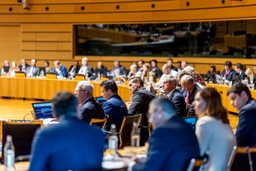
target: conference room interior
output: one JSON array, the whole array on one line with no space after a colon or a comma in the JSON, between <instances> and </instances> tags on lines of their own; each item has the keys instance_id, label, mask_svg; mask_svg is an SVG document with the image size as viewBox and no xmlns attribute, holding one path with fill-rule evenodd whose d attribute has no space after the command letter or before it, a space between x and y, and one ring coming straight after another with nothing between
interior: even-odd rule
<instances>
[{"instance_id":1,"label":"conference room interior","mask_svg":"<svg viewBox=\"0 0 256 171\"><path fill-rule=\"evenodd\" d=\"M223 61L230 60L234 64L240 62L248 68L253 68L256 62L254 59L256 56L256 23L254 19L248 19L244 20L208 21L198 22L150 22L140 23L132 22L128 25L127 22L118 24L114 23L86 23L72 24L68 31L58 31L62 34L72 34L68 36L65 35L57 40L52 39L48 37L43 38L44 31L26 30L29 26L23 30L18 30L13 26L6 26L4 30L12 28L14 33L21 32L22 36L18 35L9 37L15 42L22 42L13 46L20 48L18 54L16 49L12 53L8 47L7 55L11 53L11 57L5 56L0 57L1 61L9 60L9 62L16 61L19 66L21 59L25 59L29 65L32 58L38 59L37 66L43 68L45 59L49 61L52 68L55 60L59 60L62 64L68 68L77 60L81 65L81 60L84 56L88 57L89 65L95 68L98 62L102 61L104 66L111 72L114 60L119 60L122 66L126 68L128 73L131 64L139 60L143 60L148 63L155 58L158 62L158 66L160 69L170 56L173 60L174 67L178 61L187 61L203 78L212 65L215 65L219 73L224 69ZM70 80L67 78L60 80L56 79L38 78L11 78L4 75L0 79L0 102L1 120L33 120L31 103L49 101L57 91L61 91L65 90L73 93L76 83L80 80ZM207 86L216 88L221 94L223 104L230 112L228 116L232 128L235 132L238 122L238 111L231 106L226 93L230 86L207 83ZM131 95L128 89L128 84L118 85L119 91L126 104L130 104ZM96 80L96 88L94 96L101 96L99 82ZM213 37L208 30L210 23L216 27L216 31ZM59 30L50 29L45 32L51 34ZM56 49L53 45L55 41L61 45ZM256 98L256 94L255 90L251 90L253 98ZM38 34L38 39L29 36ZM204 29L199 28L203 22ZM28 92L35 87L32 94ZM34 82L30 86L26 87L30 82ZM43 86L32 87L36 85L44 85ZM34 24L29 23L30 26Z\"/></svg>"}]
</instances>

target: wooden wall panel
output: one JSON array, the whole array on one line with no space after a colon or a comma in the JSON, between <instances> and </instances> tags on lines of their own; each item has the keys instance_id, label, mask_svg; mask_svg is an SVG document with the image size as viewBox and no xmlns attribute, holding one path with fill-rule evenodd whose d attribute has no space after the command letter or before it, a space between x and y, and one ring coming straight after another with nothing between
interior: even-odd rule
<instances>
[{"instance_id":1,"label":"wooden wall panel","mask_svg":"<svg viewBox=\"0 0 256 171\"><path fill-rule=\"evenodd\" d=\"M20 26L18 25L0 25L0 64L2 67L3 60L7 59L8 60L11 62L11 61L16 60L20 60Z\"/></svg>"}]
</instances>

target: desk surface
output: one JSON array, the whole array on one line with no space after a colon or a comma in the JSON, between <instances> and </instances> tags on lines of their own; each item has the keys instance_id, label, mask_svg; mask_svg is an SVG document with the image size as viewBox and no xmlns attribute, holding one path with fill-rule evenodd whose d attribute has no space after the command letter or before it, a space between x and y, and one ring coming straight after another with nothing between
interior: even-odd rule
<instances>
[{"instance_id":1,"label":"desk surface","mask_svg":"<svg viewBox=\"0 0 256 171\"><path fill-rule=\"evenodd\" d=\"M26 78L4 77L0 77L0 96L3 97L27 98L32 99L36 99L51 100L55 93L59 91L68 91L73 93L76 86L76 84L81 80L64 80L40 78ZM118 85L118 93L124 101L128 101L130 98L130 92L127 86L125 85ZM94 96L101 96L101 92L100 83L102 82L92 81L91 82L94 86Z\"/></svg>"}]
</instances>

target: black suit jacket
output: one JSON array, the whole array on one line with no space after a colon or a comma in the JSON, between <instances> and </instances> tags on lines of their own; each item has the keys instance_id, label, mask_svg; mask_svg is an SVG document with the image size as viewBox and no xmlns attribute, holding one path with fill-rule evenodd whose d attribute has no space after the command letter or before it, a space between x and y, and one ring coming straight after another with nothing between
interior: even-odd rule
<instances>
[{"instance_id":1,"label":"black suit jacket","mask_svg":"<svg viewBox=\"0 0 256 171\"><path fill-rule=\"evenodd\" d=\"M78 74L80 67L81 66L77 66L75 69L75 74ZM74 66L75 65L71 65L68 71L67 72L67 77L70 71L71 71Z\"/></svg>"},{"instance_id":2,"label":"black suit jacket","mask_svg":"<svg viewBox=\"0 0 256 171\"><path fill-rule=\"evenodd\" d=\"M96 67L94 72L97 76L98 73L102 74L106 76L107 74L107 67L103 66L102 67L100 70L98 67Z\"/></svg>"},{"instance_id":3,"label":"black suit jacket","mask_svg":"<svg viewBox=\"0 0 256 171\"><path fill-rule=\"evenodd\" d=\"M25 66L25 70L29 67L31 66L26 63ZM22 73L22 65L19 65L19 68Z\"/></svg>"},{"instance_id":4,"label":"black suit jacket","mask_svg":"<svg viewBox=\"0 0 256 171\"><path fill-rule=\"evenodd\" d=\"M172 93L170 97L168 99L173 103L175 108L177 112L177 115L182 117L186 117L187 115L186 109L186 105L185 100L183 96L179 91L175 89Z\"/></svg>"},{"instance_id":5,"label":"black suit jacket","mask_svg":"<svg viewBox=\"0 0 256 171\"><path fill-rule=\"evenodd\" d=\"M161 77L163 73L162 72L158 67L155 67L150 70L154 72L155 72L156 78L160 78Z\"/></svg>"},{"instance_id":6,"label":"black suit jacket","mask_svg":"<svg viewBox=\"0 0 256 171\"><path fill-rule=\"evenodd\" d=\"M96 101L93 97L91 97L85 100L80 108L78 113L78 117L82 120L89 122L90 122L92 118L96 118L101 119L105 118L104 112L102 106L97 102Z\"/></svg>"},{"instance_id":7,"label":"black suit jacket","mask_svg":"<svg viewBox=\"0 0 256 171\"><path fill-rule=\"evenodd\" d=\"M148 152L148 156L147 160L145 164L135 164L132 170L137 171L185 171L191 159L200 156L199 147L195 133L193 129L181 118L176 115L169 120L165 123L154 130L150 139L150 146Z\"/></svg>"},{"instance_id":8,"label":"black suit jacket","mask_svg":"<svg viewBox=\"0 0 256 171\"><path fill-rule=\"evenodd\" d=\"M133 97L132 102L128 110L128 115L133 115L142 114L142 118L141 123L142 128L140 132L140 145L143 146L148 140L149 136L148 127L147 129L148 124L147 111L148 113L149 104L152 99L156 97L155 96L152 92L150 92L143 87L136 92L135 92Z\"/></svg>"}]
</instances>

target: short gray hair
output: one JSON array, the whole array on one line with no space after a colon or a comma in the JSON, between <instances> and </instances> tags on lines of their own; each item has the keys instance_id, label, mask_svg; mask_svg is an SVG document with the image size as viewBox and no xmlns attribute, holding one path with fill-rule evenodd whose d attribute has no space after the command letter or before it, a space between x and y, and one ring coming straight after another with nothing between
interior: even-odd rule
<instances>
[{"instance_id":1,"label":"short gray hair","mask_svg":"<svg viewBox=\"0 0 256 171\"><path fill-rule=\"evenodd\" d=\"M181 79L186 81L186 84L189 84L194 83L194 80L192 76L188 75L184 75Z\"/></svg>"},{"instance_id":2,"label":"short gray hair","mask_svg":"<svg viewBox=\"0 0 256 171\"><path fill-rule=\"evenodd\" d=\"M176 83L174 84L177 85L177 81L176 78L175 78L171 75L167 75L163 78L168 79L166 80L170 83L174 82L172 83Z\"/></svg>"},{"instance_id":3,"label":"short gray hair","mask_svg":"<svg viewBox=\"0 0 256 171\"><path fill-rule=\"evenodd\" d=\"M86 91L90 92L90 94L93 94L94 88L94 86L88 81L79 81L77 84L77 86L82 88L84 90L88 90Z\"/></svg>"}]
</instances>

